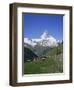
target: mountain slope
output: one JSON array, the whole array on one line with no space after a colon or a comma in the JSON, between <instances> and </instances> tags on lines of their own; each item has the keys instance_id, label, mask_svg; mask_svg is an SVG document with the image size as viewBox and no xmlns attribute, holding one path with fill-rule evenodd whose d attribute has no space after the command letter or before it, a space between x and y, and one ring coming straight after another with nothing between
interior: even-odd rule
<instances>
[{"instance_id":1,"label":"mountain slope","mask_svg":"<svg viewBox=\"0 0 74 90\"><path fill-rule=\"evenodd\" d=\"M56 47L51 48L49 52L46 53L46 55L52 55L50 56L54 55L58 55L62 53L63 53L63 43L60 44Z\"/></svg>"},{"instance_id":2,"label":"mountain slope","mask_svg":"<svg viewBox=\"0 0 74 90\"><path fill-rule=\"evenodd\" d=\"M24 47L24 62L29 61L33 61L33 59L38 57L33 51L26 47Z\"/></svg>"}]
</instances>

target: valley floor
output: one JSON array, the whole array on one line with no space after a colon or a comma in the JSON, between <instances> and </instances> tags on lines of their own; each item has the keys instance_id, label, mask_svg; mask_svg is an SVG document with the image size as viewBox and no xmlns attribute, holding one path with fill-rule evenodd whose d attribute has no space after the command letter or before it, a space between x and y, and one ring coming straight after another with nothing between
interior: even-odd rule
<instances>
[{"instance_id":1,"label":"valley floor","mask_svg":"<svg viewBox=\"0 0 74 90\"><path fill-rule=\"evenodd\" d=\"M56 58L52 58L54 57L49 58L45 58L47 59L43 61L44 60L39 60L35 61L27 62L24 63L24 74L34 74L47 73L62 73L63 71L63 60L62 56L60 60L59 56ZM61 56L61 55L60 54L60 56Z\"/></svg>"}]
</instances>

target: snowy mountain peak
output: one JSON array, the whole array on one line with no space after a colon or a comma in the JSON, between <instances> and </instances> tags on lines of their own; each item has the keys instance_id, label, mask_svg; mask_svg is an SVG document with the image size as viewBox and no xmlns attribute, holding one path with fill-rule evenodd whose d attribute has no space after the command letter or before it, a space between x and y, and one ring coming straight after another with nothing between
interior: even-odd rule
<instances>
[{"instance_id":1,"label":"snowy mountain peak","mask_svg":"<svg viewBox=\"0 0 74 90\"><path fill-rule=\"evenodd\" d=\"M49 37L49 35L47 31L44 31L42 35L41 34L41 39L45 39Z\"/></svg>"},{"instance_id":2,"label":"snowy mountain peak","mask_svg":"<svg viewBox=\"0 0 74 90\"><path fill-rule=\"evenodd\" d=\"M48 47L46 46L53 47L58 46L58 42L53 36L49 35L47 31L44 31L42 35L41 34L40 38L34 39L24 38L24 43L26 43L34 47L34 46L38 45Z\"/></svg>"}]
</instances>

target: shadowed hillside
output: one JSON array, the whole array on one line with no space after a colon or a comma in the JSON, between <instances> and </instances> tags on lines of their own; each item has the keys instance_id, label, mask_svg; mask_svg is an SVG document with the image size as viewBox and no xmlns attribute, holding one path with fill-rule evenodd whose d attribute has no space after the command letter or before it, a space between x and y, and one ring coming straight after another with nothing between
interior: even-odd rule
<instances>
[{"instance_id":1,"label":"shadowed hillside","mask_svg":"<svg viewBox=\"0 0 74 90\"><path fill-rule=\"evenodd\" d=\"M33 59L38 57L33 51L26 47L24 47L24 62L29 61L33 61Z\"/></svg>"}]
</instances>

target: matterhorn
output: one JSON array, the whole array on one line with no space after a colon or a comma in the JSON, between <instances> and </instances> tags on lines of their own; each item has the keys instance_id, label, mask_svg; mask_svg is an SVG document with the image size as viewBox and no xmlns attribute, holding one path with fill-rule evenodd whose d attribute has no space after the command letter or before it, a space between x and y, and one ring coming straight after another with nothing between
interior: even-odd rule
<instances>
[{"instance_id":1,"label":"matterhorn","mask_svg":"<svg viewBox=\"0 0 74 90\"><path fill-rule=\"evenodd\" d=\"M39 38L30 39L28 38L24 38L24 43L28 44L34 47L37 45L45 47L54 47L58 46L58 41L51 35L46 31L45 30Z\"/></svg>"}]
</instances>

